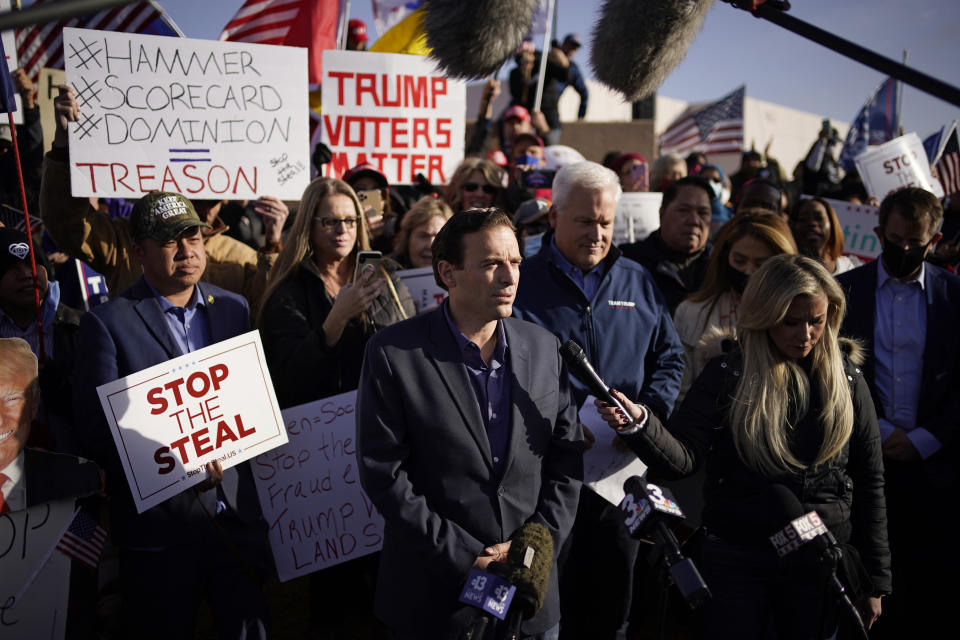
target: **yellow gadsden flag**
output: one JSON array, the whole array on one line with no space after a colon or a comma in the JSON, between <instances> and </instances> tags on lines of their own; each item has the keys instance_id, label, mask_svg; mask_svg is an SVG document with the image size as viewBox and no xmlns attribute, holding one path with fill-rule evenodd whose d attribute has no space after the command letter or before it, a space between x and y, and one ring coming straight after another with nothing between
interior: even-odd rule
<instances>
[{"instance_id":1,"label":"yellow gadsden flag","mask_svg":"<svg viewBox=\"0 0 960 640\"><path fill-rule=\"evenodd\" d=\"M385 33L370 47L369 52L395 53L426 56L432 51L427 45L425 34L423 30L424 9L421 7L407 16Z\"/></svg>"}]
</instances>

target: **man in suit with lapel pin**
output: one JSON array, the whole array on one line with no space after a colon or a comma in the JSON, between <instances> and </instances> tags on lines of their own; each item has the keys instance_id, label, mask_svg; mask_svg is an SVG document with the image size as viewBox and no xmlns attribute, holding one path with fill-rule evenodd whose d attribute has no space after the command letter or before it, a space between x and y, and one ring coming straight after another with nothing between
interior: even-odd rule
<instances>
[{"instance_id":1,"label":"man in suit with lapel pin","mask_svg":"<svg viewBox=\"0 0 960 640\"><path fill-rule=\"evenodd\" d=\"M80 325L74 404L86 453L106 470L111 509L112 537L119 548L124 637L155 638L192 638L198 603L205 598L210 602L219 638L266 638L267 608L259 583L272 571L272 561L266 541L266 526L261 514L250 469L245 463L223 471L218 463L208 464L209 478L195 489L186 491L138 515L96 390L100 385L250 330L248 303L240 296L199 281L206 264L202 232L204 225L189 200L176 193L151 192L136 203L130 217L134 256L143 267L143 276L131 288L85 315Z\"/></svg>"},{"instance_id":2,"label":"man in suit with lapel pin","mask_svg":"<svg viewBox=\"0 0 960 640\"><path fill-rule=\"evenodd\" d=\"M871 631L872 638L937 637L953 620L954 583L960 568L960 555L949 542L941 543L941 532L954 531L960 523L956 509L960 480L957 438L960 422L960 277L923 260L941 238L939 231L943 215L941 204L934 195L920 188L905 188L888 195L879 206L879 225L875 230L883 249L879 259L837 277L846 292L848 310L842 332L870 346L863 368L874 399L883 446L889 534L893 577L893 594L883 600L883 615ZM930 560L936 561L936 570L931 569Z\"/></svg>"},{"instance_id":3,"label":"man in suit with lapel pin","mask_svg":"<svg viewBox=\"0 0 960 640\"><path fill-rule=\"evenodd\" d=\"M485 569L493 561L504 561L512 534L526 522L542 523L551 531L557 551L573 522L582 476L582 437L557 339L543 328L510 317L519 275L521 256L510 217L498 208L460 212L446 223L432 245L434 274L438 284L449 292L448 300L436 310L381 330L367 345L357 401L358 461L362 485L386 521L376 596L376 612L398 638L441 638L456 632L457 597L471 568ZM544 605L521 629L527 638L557 637L559 613L555 555Z\"/></svg>"}]
</instances>

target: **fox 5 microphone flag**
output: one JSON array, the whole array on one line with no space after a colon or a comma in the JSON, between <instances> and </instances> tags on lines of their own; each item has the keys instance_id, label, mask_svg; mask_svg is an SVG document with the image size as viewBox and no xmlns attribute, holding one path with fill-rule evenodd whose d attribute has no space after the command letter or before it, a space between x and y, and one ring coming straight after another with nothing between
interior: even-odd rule
<instances>
[{"instance_id":1,"label":"fox 5 microphone flag","mask_svg":"<svg viewBox=\"0 0 960 640\"><path fill-rule=\"evenodd\" d=\"M0 43L0 57L4 62L0 66L0 97L0 112L5 113L14 113L17 109L15 98L16 93L13 81L6 63L6 54L1 40Z\"/></svg>"}]
</instances>

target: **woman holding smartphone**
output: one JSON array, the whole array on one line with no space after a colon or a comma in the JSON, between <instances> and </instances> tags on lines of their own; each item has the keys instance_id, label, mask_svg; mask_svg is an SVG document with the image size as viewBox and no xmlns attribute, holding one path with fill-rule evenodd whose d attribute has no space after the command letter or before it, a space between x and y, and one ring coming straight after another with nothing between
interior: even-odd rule
<instances>
[{"instance_id":1,"label":"woman holding smartphone","mask_svg":"<svg viewBox=\"0 0 960 640\"><path fill-rule=\"evenodd\" d=\"M378 329L413 315L415 311L410 293L403 283L392 276L399 266L390 259L372 260L358 269L358 254L369 250L366 222L357 196L348 184L338 179L317 178L306 188L263 297L258 322L267 359L281 409L354 389L358 384L363 351L366 342Z\"/></svg>"},{"instance_id":2,"label":"woman holding smartphone","mask_svg":"<svg viewBox=\"0 0 960 640\"><path fill-rule=\"evenodd\" d=\"M666 428L653 414L614 391L630 416L599 402L600 414L650 467L667 478L685 477L705 465L703 524L706 530L697 564L714 596L703 608L701 638L829 638L835 629L840 615L815 555L803 550L780 558L769 537L784 529L791 517L777 512L775 497L778 491L791 491L806 513L815 510L843 548L845 575L864 578L853 597L868 629L881 613L880 596L890 593L891 583L880 436L870 391L857 362L857 347L837 338L846 306L842 291L821 263L796 254L771 257L751 276L740 305L736 343L708 363Z\"/></svg>"}]
</instances>

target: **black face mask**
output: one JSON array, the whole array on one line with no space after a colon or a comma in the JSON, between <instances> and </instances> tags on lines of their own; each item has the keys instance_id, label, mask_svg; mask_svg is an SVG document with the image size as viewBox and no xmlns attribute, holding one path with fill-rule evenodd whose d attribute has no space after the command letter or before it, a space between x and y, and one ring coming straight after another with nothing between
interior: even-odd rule
<instances>
[{"instance_id":1,"label":"black face mask","mask_svg":"<svg viewBox=\"0 0 960 640\"><path fill-rule=\"evenodd\" d=\"M906 249L888 240L884 240L882 253L883 263L888 274L895 278L904 278L915 272L922 264L926 250L930 242L920 246Z\"/></svg>"},{"instance_id":2,"label":"black face mask","mask_svg":"<svg viewBox=\"0 0 960 640\"><path fill-rule=\"evenodd\" d=\"M726 266L726 273L727 279L731 284L732 288L737 292L741 294L743 293L749 280L750 275L739 270L732 266L727 261Z\"/></svg>"}]
</instances>

